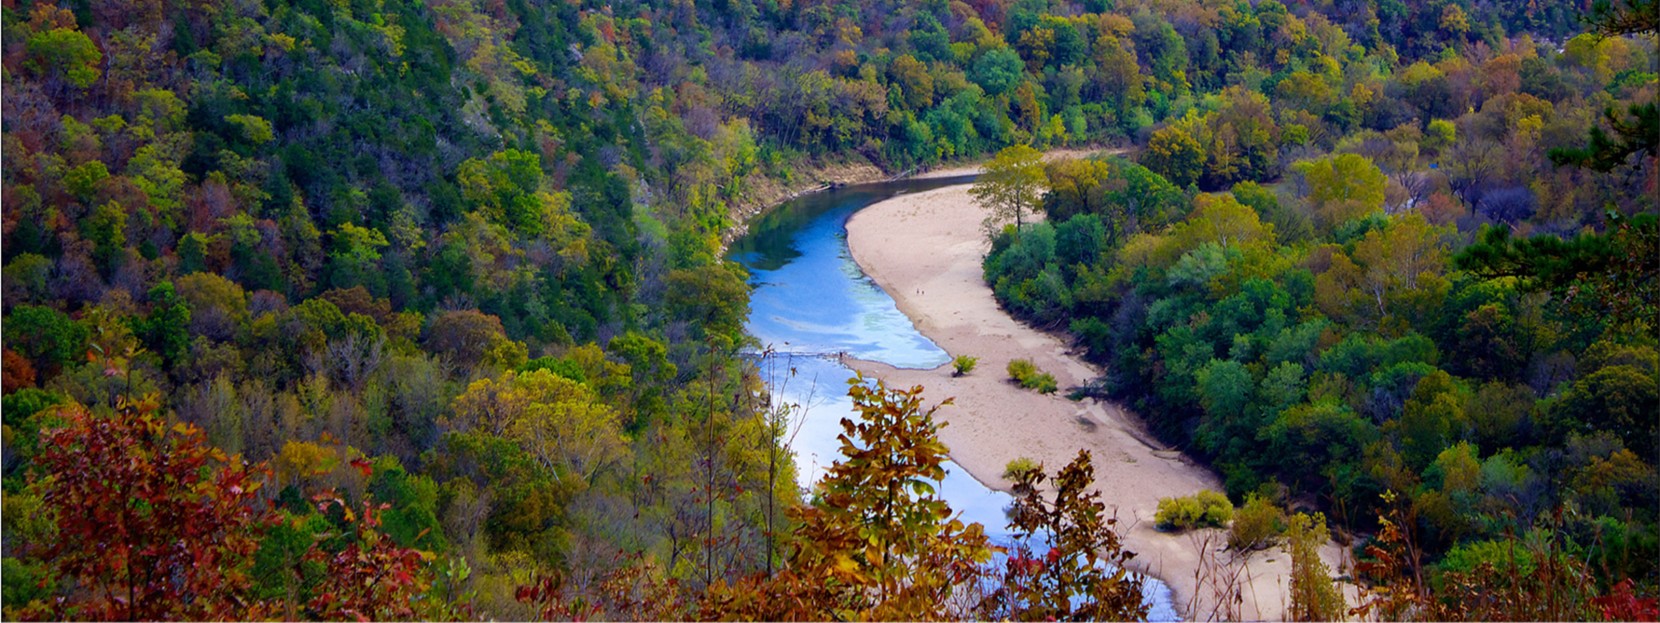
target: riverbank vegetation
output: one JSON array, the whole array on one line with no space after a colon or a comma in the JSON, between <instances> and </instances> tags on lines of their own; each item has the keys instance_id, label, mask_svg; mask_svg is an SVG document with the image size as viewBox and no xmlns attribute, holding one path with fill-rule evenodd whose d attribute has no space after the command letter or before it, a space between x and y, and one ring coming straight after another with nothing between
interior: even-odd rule
<instances>
[{"instance_id":1,"label":"riverbank vegetation","mask_svg":"<svg viewBox=\"0 0 1660 623\"><path fill-rule=\"evenodd\" d=\"M754 367L745 361L746 275L718 257L731 214L756 185L802 183L815 162L855 158L898 172L1020 145L1136 144L1140 159L1052 165L1046 222L998 244L999 295L1023 315L1076 330L1097 354L1122 353L1111 388L1222 466L1235 493L1274 479L1361 517L1386 482L1433 522L1427 551L1532 527L1541 509L1578 504L1571 534L1611 545L1592 553L1601 581L1632 576L1639 597L1653 593L1653 404L1652 278L1644 270L1654 222L1634 215L1653 190L1654 29L1642 0L1607 27L1638 37L1582 35L1576 3L1546 2L1520 10L1478 3L886 2L257 1L225 3L20 0L3 7L4 586L7 618L469 618L717 616L692 606L714 588L779 577L805 545L793 533L811 524ZM1324 468L1295 475L1256 457L1292 457ZM1554 247L1530 235L1589 232Z\"/></svg>"},{"instance_id":2,"label":"riverbank vegetation","mask_svg":"<svg viewBox=\"0 0 1660 623\"><path fill-rule=\"evenodd\" d=\"M1032 361L1024 359L1013 359L1007 365L1007 371L1010 380L1017 384L1022 388L1046 394L1053 393L1058 389L1056 380L1052 374L1038 369Z\"/></svg>"},{"instance_id":3,"label":"riverbank vegetation","mask_svg":"<svg viewBox=\"0 0 1660 623\"><path fill-rule=\"evenodd\" d=\"M1655 21L1638 2L1632 28L1575 35L1558 49L1519 33L1478 45L1439 29L1439 55L1414 55L1409 46L1388 48L1389 63L1365 60L1380 50L1357 41L1346 53L1279 48L1276 59L1233 57L1227 75L1237 81L1185 114L1156 125L1139 155L1047 163L1043 222L1007 227L993 238L985 277L1006 309L1040 326L1067 330L1109 371L1099 384L1079 390L1126 401L1166 440L1212 461L1233 499L1288 493L1292 503L1328 511L1368 557L1365 542L1393 539L1404 567L1372 567L1372 580L1406 590L1436 618L1598 615L1590 597L1624 586L1652 595L1660 583L1660 537L1655 510L1660 503L1660 389L1656 256L1660 257L1656 144L1647 124L1655 105ZM1504 550L1563 557L1561 575L1533 577L1532 593L1483 588L1477 579L1504 576ZM1555 610L1504 609L1494 603L1552 593L1580 598ZM1571 581L1575 568L1594 578L1588 586ZM1611 63L1615 49L1631 52L1626 64ZM1441 83L1464 71L1473 79Z\"/></svg>"}]
</instances>

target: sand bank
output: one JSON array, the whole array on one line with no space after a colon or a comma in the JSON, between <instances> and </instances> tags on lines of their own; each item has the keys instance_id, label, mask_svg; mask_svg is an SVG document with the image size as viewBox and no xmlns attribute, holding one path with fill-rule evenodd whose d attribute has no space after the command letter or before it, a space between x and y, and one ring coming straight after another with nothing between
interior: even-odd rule
<instances>
[{"instance_id":1,"label":"sand bank","mask_svg":"<svg viewBox=\"0 0 1660 623\"><path fill-rule=\"evenodd\" d=\"M980 357L978 368L966 377L953 377L949 364L933 370L898 369L876 362L856 362L853 367L900 387L923 385L931 403L953 396L956 403L939 411L947 425L940 433L954 460L987 486L1008 490L1000 475L1008 461L1022 456L1037 460L1053 471L1071 460L1081 448L1092 451L1101 498L1119 519L1118 528L1128 549L1138 553L1130 566L1164 580L1173 590L1177 607L1187 618L1210 619L1219 611L1243 619L1284 620L1289 583L1289 556L1277 547L1250 555L1234 583L1221 579L1230 573L1205 571L1203 551L1212 550L1214 560L1230 561L1233 554L1222 552L1227 536L1218 530L1172 535L1155 530L1153 518L1159 498L1222 488L1217 476L1178 452L1155 447L1137 416L1112 403L1087 399L1075 403L1063 397L1068 386L1083 385L1101 372L1074 354L1063 340L1018 322L1000 310L982 278L981 262L988 247L980 228L986 213L972 201L966 184L892 198L859 211L848 223L848 241L856 261L897 303L922 332L950 354ZM1007 380L1006 365L1014 358L1026 358L1056 377L1063 392L1047 396L1019 388ZM1218 583L1229 584L1226 593L1238 593L1238 605L1218 607ZM1339 550L1331 545L1323 555L1335 570ZM943 174L973 172L973 168L959 168Z\"/></svg>"}]
</instances>

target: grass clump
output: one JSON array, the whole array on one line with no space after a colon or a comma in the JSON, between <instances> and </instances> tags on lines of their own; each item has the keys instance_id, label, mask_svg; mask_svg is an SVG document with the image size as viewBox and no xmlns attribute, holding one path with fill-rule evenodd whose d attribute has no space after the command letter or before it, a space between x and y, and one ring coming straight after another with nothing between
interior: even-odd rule
<instances>
[{"instance_id":1,"label":"grass clump","mask_svg":"<svg viewBox=\"0 0 1660 623\"><path fill-rule=\"evenodd\" d=\"M1054 393L1059 388L1053 375L1039 370L1031 361L1023 359L1015 359L1009 363L1007 369L1009 376L1023 388L1035 390L1044 394Z\"/></svg>"},{"instance_id":2,"label":"grass clump","mask_svg":"<svg viewBox=\"0 0 1660 623\"><path fill-rule=\"evenodd\" d=\"M1221 527L1226 525L1233 515L1233 507L1224 494L1206 489L1193 496L1164 498L1159 501L1155 517L1157 527L1162 530L1177 531L1203 527Z\"/></svg>"},{"instance_id":3,"label":"grass clump","mask_svg":"<svg viewBox=\"0 0 1660 623\"><path fill-rule=\"evenodd\" d=\"M954 373L953 376L959 377L964 376L970 372L976 367L979 360L977 357L966 355L958 355L953 360Z\"/></svg>"}]
</instances>

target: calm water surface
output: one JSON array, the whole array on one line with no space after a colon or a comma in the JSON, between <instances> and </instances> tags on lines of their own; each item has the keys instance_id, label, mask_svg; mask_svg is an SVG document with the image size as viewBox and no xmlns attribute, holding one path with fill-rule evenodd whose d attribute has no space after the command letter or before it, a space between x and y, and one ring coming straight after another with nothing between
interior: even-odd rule
<instances>
[{"instance_id":1,"label":"calm water surface","mask_svg":"<svg viewBox=\"0 0 1660 623\"><path fill-rule=\"evenodd\" d=\"M949 355L917 330L892 299L854 263L846 241L846 221L858 209L897 195L970 182L971 176L852 185L808 195L784 204L751 222L749 233L733 243L727 256L750 270L752 290L747 330L774 354L760 361L763 375L784 402L800 405L803 415L791 423L791 445L796 453L800 484L806 488L824 474L825 468L839 458L840 419L854 414L846 385L853 372L838 362L841 355L903 367L931 369L949 362ZM1005 512L1013 498L987 487L950 462L940 492L965 521L980 522L995 542L1010 541ZM1177 621L1168 586L1150 577L1146 585L1151 621Z\"/></svg>"}]
</instances>

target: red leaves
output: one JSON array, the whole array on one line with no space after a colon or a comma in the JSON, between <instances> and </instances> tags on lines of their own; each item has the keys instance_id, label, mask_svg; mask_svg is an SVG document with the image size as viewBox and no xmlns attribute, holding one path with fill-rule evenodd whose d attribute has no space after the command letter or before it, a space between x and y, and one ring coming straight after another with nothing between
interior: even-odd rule
<instances>
[{"instance_id":1,"label":"red leaves","mask_svg":"<svg viewBox=\"0 0 1660 623\"><path fill-rule=\"evenodd\" d=\"M86 588L58 601L56 614L90 619L245 618L261 616L242 601L248 587L245 575L225 571L243 564L257 548L257 530L270 512L252 498L260 471L231 461L207 444L201 431L188 425L170 426L156 415L157 401L151 397L135 401L121 400L114 415L97 416L78 406L62 409L63 426L44 431L38 465L50 478L36 482L47 508L58 518L58 539L38 554L63 574L73 576Z\"/></svg>"},{"instance_id":2,"label":"red leaves","mask_svg":"<svg viewBox=\"0 0 1660 623\"><path fill-rule=\"evenodd\" d=\"M280 606L253 598L248 573L260 541L280 520L269 503L256 498L267 475L264 466L251 467L208 445L201 430L186 424L171 424L158 416L154 397L136 401L121 400L111 416L95 415L78 406L61 410L62 426L43 432L37 465L47 477L32 484L57 520L58 538L39 552L27 552L51 564L55 573L79 587L49 604L39 603L21 613L27 618L122 619L258 619L276 616ZM305 554L303 559L326 566L325 580L311 592L308 617L339 619L423 619L455 616L440 610L448 605L425 597L432 583L427 553L402 547L378 531L385 505L363 500L360 515L331 491L313 498L320 513L338 505L356 537L337 551L328 551L319 540ZM370 464L360 459L352 464L363 470Z\"/></svg>"},{"instance_id":3,"label":"red leaves","mask_svg":"<svg viewBox=\"0 0 1660 623\"><path fill-rule=\"evenodd\" d=\"M359 471L363 478L369 478L372 474L373 468L371 462L364 458L359 457L351 460L350 465Z\"/></svg>"},{"instance_id":4,"label":"red leaves","mask_svg":"<svg viewBox=\"0 0 1660 623\"><path fill-rule=\"evenodd\" d=\"M570 591L566 589L564 576L556 573L553 575L540 577L534 584L517 587L516 597L519 602L536 606L539 620L550 620L584 621L602 614L601 609L596 605L586 603L582 598L573 596Z\"/></svg>"},{"instance_id":5,"label":"red leaves","mask_svg":"<svg viewBox=\"0 0 1660 623\"><path fill-rule=\"evenodd\" d=\"M315 616L327 619L384 620L388 619L405 620L436 618L432 609L442 605L423 598L432 585L427 553L399 546L389 537L377 531L381 521L379 515L390 506L363 500L360 514L354 514L346 503L331 491L313 497L319 511L326 513L331 506L340 506L347 523L355 525L355 540L333 554L315 545L305 555L306 560L324 564L327 570L324 582L307 605Z\"/></svg>"},{"instance_id":6,"label":"red leaves","mask_svg":"<svg viewBox=\"0 0 1660 623\"><path fill-rule=\"evenodd\" d=\"M1628 578L1613 586L1610 594L1592 599L1592 603L1601 613L1604 619L1610 621L1655 621L1660 618L1660 604L1655 597L1637 598L1632 591L1634 583Z\"/></svg>"}]
</instances>

